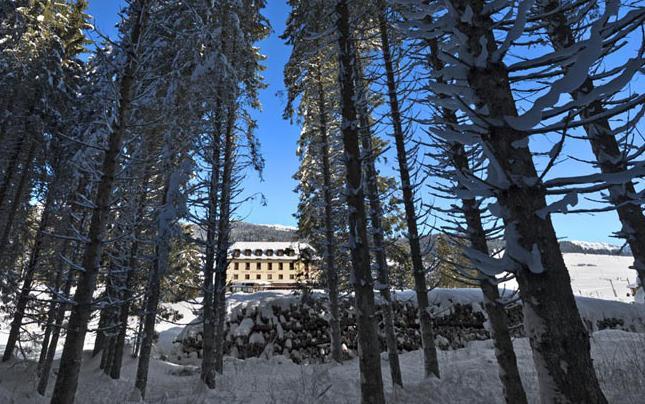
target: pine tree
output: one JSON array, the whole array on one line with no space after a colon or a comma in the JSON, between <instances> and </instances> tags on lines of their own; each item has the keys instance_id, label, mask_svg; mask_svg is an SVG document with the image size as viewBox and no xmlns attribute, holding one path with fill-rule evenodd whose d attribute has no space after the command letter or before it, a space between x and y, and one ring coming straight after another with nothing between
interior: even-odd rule
<instances>
[{"instance_id":1,"label":"pine tree","mask_svg":"<svg viewBox=\"0 0 645 404\"><path fill-rule=\"evenodd\" d=\"M370 269L370 256L368 238L361 156L359 148L359 125L356 101L356 75L349 8L346 0L339 0L336 5L338 38L339 82L341 98L342 122L341 128L345 153L347 202L349 209L350 248L352 260L352 285L355 292L359 346L359 357L362 403L385 403L380 361L380 351L376 332L373 281Z\"/></svg>"}]
</instances>

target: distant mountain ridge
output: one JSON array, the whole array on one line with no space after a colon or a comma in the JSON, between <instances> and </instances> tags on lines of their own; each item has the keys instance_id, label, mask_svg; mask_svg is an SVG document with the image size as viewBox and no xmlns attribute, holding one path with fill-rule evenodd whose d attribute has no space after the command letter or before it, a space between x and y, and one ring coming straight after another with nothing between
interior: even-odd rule
<instances>
[{"instance_id":1,"label":"distant mountain ridge","mask_svg":"<svg viewBox=\"0 0 645 404\"><path fill-rule=\"evenodd\" d=\"M232 225L231 236L231 241L295 241L299 239L296 227L273 224L256 224L245 222L237 222ZM610 255L631 256L631 251L627 245L621 250L622 246L603 242L595 242L572 240L562 240L559 242L562 253L579 253L601 255ZM491 249L498 249L503 247L503 241L497 240L489 242Z\"/></svg>"},{"instance_id":2,"label":"distant mountain ridge","mask_svg":"<svg viewBox=\"0 0 645 404\"><path fill-rule=\"evenodd\" d=\"M631 250L627 244L624 248L619 245L601 242L593 242L573 240L562 240L560 243L561 252L566 253L580 253L602 255L611 255L630 256L632 255Z\"/></svg>"},{"instance_id":3,"label":"distant mountain ridge","mask_svg":"<svg viewBox=\"0 0 645 404\"><path fill-rule=\"evenodd\" d=\"M256 224L245 222L236 222L232 224L231 231L231 242L244 241L266 241L281 242L294 241L298 240L297 229L289 226L265 224Z\"/></svg>"},{"instance_id":4,"label":"distant mountain ridge","mask_svg":"<svg viewBox=\"0 0 645 404\"><path fill-rule=\"evenodd\" d=\"M560 248L562 253L579 253L597 255L607 255L630 256L632 255L629 246L625 246L621 251L621 247L622 246L603 242L595 242L572 240L560 240L559 242ZM494 240L488 243L491 249L498 249L503 248L504 244L503 240Z\"/></svg>"}]
</instances>

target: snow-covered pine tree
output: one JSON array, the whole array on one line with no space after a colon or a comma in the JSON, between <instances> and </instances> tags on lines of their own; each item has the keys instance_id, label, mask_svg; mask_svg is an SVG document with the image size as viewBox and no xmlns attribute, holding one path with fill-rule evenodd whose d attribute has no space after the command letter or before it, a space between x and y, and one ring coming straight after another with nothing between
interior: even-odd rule
<instances>
[{"instance_id":1,"label":"snow-covered pine tree","mask_svg":"<svg viewBox=\"0 0 645 404\"><path fill-rule=\"evenodd\" d=\"M361 144L361 157L363 161L364 179L367 200L369 204L370 231L372 236L372 248L378 283L376 287L385 301L380 307L383 315L383 322L391 376L394 383L400 386L403 385L398 355L397 338L395 333L392 303L392 296L390 288L389 271L386 253L386 246L384 226L384 210L382 206L382 197L379 185L379 175L376 165L377 156L382 149L375 145L375 140L372 118L370 113L371 105L368 89L368 85L363 67L362 56L356 47L354 47L354 62L356 85L358 96L358 106L357 110L359 115Z\"/></svg>"},{"instance_id":2,"label":"snow-covered pine tree","mask_svg":"<svg viewBox=\"0 0 645 404\"><path fill-rule=\"evenodd\" d=\"M88 236L89 240L84 251L82 262L83 271L79 276L77 288L74 298L75 303L70 318L59 370L51 403L73 403L77 386L83 346L92 309L92 303L103 245L115 176L118 168L118 160L127 127L133 92L133 81L137 64L143 50L139 48L139 42L145 31L149 4L148 0L133 0L129 5L128 13L131 23L128 27L129 31L123 36L124 58L119 78L118 106L106 136L107 143L100 173L100 179L93 201L92 216Z\"/></svg>"},{"instance_id":3,"label":"snow-covered pine tree","mask_svg":"<svg viewBox=\"0 0 645 404\"><path fill-rule=\"evenodd\" d=\"M341 129L343 139L346 171L346 196L349 209L348 220L350 236L349 243L352 260L352 268L351 283L354 290L358 332L360 377L361 383L361 399L363 403L385 403L384 397L379 344L376 333L374 291L374 284L371 272L369 244L367 232L367 218L365 204L365 194L363 185L362 162L359 145L359 121L357 103L355 53L352 36L352 20L347 0L339 0L336 4L338 51L339 83L341 99L342 122Z\"/></svg>"},{"instance_id":4,"label":"snow-covered pine tree","mask_svg":"<svg viewBox=\"0 0 645 404\"><path fill-rule=\"evenodd\" d=\"M13 49L9 45L3 52L9 64L20 62L24 64L22 74L14 78L13 86L33 86L40 89L43 99L33 100L41 114L37 119L42 120L42 133L27 134L23 133L13 133L26 138L33 136L41 139L39 157L31 156L23 163L21 178L16 185L16 193L9 206L8 218L0 238L3 246L10 242L16 216L21 211L23 216L35 210L28 207L32 199L40 199L42 204L39 214L39 222L24 270L12 269L11 273L22 274L22 286L15 298L15 313L2 360L7 360L12 356L20 331L34 280L42 261L47 259L51 247L55 247L45 233L55 220L65 188L68 184L61 179L68 173L64 164L69 156L69 142L61 137L70 127L76 106L78 86L82 69L80 54L84 51L85 39L82 30L86 28L85 2L79 1L68 4L63 3L33 2L27 7L12 10L20 20L29 22L25 32ZM3 178L3 186L11 184L13 165L10 161ZM24 82L34 78L34 74L48 76L48 81ZM41 189L35 195L25 188ZM9 110L5 118L10 121L13 112ZM10 266L11 259L5 263ZM22 71L17 68L14 73Z\"/></svg>"},{"instance_id":5,"label":"snow-covered pine tree","mask_svg":"<svg viewBox=\"0 0 645 404\"><path fill-rule=\"evenodd\" d=\"M454 0L445 4L417 2L416 7L421 13L408 14L411 24L410 35L426 39L437 39L440 57L445 64L443 70L434 73L434 77L442 77L448 85L436 81L430 85L436 96L434 102L458 111L466 116L458 132L443 131L443 138L465 144L479 144L488 161L488 177L482 181L460 180L460 184L476 196L494 196L498 202L489 209L504 221L506 248L502 263L472 249L470 256L478 261L477 267L491 275L510 269L516 272L524 309L525 328L529 336L538 372L541 396L545 401L606 402L597 380L591 361L588 335L578 313L570 284L570 279L561 254L550 216L553 206L549 207L546 201L548 181L543 183L543 174L538 174L528 141L531 127L547 119L541 111L557 100L552 95L561 92L568 84L556 80L548 86L544 97L537 99L527 113L520 116L511 85L510 73L524 64L540 63L541 58L524 61L515 66L504 63L509 50L523 33L529 2L522 2L517 9L508 4ZM504 30L500 42L495 39L496 29ZM505 25L513 28L504 31Z\"/></svg>"},{"instance_id":6,"label":"snow-covered pine tree","mask_svg":"<svg viewBox=\"0 0 645 404\"><path fill-rule=\"evenodd\" d=\"M579 113L581 123L595 158L595 164L603 174L602 180L607 186L608 196L604 199L615 208L622 226L618 236L625 239L634 257L634 268L640 281L641 288L645 288L645 217L642 206L644 202L643 196L636 191L635 179L643 175L637 172L644 165L637 157L642 154L643 145L638 145L630 134L639 122L642 111L638 111L638 106L643 103L643 94L636 91L619 100L621 85L608 90L608 78L621 77L622 82L628 81L636 74L635 70L643 66L642 53L615 70L605 67L601 70L593 68L581 73L586 76L579 86L569 91L573 102L568 108L561 108L560 115L570 111ZM572 4L558 0L541 0L535 2L531 19L534 30L544 29L553 49L559 54L576 51L576 47L595 41L604 41L607 45L604 50L595 56L599 61L618 54L622 45L609 45L626 38L637 39L633 34L641 28L645 17L642 10L630 10L627 17L613 22L608 21L604 24L608 28L603 32L595 31L585 10L602 7L589 1ZM567 74L574 66L567 62L559 61L554 64L561 68L562 74ZM618 115L626 116L624 125L611 122L611 118ZM618 5L607 3L604 8L618 7ZM634 118L627 115L631 109L635 111Z\"/></svg>"},{"instance_id":7,"label":"snow-covered pine tree","mask_svg":"<svg viewBox=\"0 0 645 404\"><path fill-rule=\"evenodd\" d=\"M453 227L444 229L458 240L464 239L469 243L471 248L479 253L489 256L488 240L491 235L497 233L499 228L493 222L493 228L485 229L482 218L481 208L483 201L469 196L468 189L459 183L459 179L463 180L478 181L477 172L486 171L479 147L473 147L469 149L457 141L446 140L442 134L432 136L432 132L443 131L452 133L459 130L460 120L455 109L446 106L437 108L436 128L432 128L428 131L432 139L434 151L430 152L434 156L435 164L430 166L429 174L437 178L446 178L450 184L446 186L438 182L432 186L440 196L451 201L457 196L462 206L452 203L444 212ZM520 376L502 299L500 295L495 277L477 269L477 261L473 261L471 266L465 272L462 264L456 264L456 275L476 283L482 290L485 308L491 325L492 336L496 349L496 356L500 369L500 375L506 401L510 403L526 403L527 399ZM431 72L441 72L445 63L441 57L437 38L423 39L423 43L427 49L427 63ZM443 77L436 77L436 83L447 84ZM451 243L440 239L436 247L439 248L442 242ZM441 256L441 251L437 251L440 260L446 258ZM435 206L435 211L442 210Z\"/></svg>"},{"instance_id":8,"label":"snow-covered pine tree","mask_svg":"<svg viewBox=\"0 0 645 404\"><path fill-rule=\"evenodd\" d=\"M298 211L299 231L322 253L324 265L324 278L329 299L331 358L339 363L342 359L339 307L339 259L342 252L338 250L339 236L345 223L338 220L345 215L339 203L340 180L345 171L340 167L342 163L338 157L338 125L334 118L339 106L336 99L338 88L334 75L337 69L334 57L335 49L326 44L327 38L315 38L326 31L333 22L330 18L330 2L291 1L292 9L286 30L282 37L293 47L291 57L285 69L285 83L289 91L285 118L294 116L294 102L301 97L297 111L303 125L300 136L298 152L300 159L300 167L295 177L299 182L297 189L300 199Z\"/></svg>"},{"instance_id":9,"label":"snow-covered pine tree","mask_svg":"<svg viewBox=\"0 0 645 404\"><path fill-rule=\"evenodd\" d=\"M432 375L439 377L439 369L433 331L431 314L429 308L427 278L427 269L424 263L419 226L419 208L416 203L419 184L415 183L413 174L418 168L413 165L416 160L412 155L416 152L416 147L410 147L411 135L404 130L404 120L401 109L400 89L396 81L396 75L390 40L390 23L388 19L388 8L385 2L378 2L374 5L373 14L375 42L380 43L380 48L385 76L385 89L387 93L388 111L395 144L399 175L399 184L404 208L406 225L405 232L408 243L414 282L414 287L417 295L418 313L420 320L422 340L424 355L424 369L426 377Z\"/></svg>"}]
</instances>

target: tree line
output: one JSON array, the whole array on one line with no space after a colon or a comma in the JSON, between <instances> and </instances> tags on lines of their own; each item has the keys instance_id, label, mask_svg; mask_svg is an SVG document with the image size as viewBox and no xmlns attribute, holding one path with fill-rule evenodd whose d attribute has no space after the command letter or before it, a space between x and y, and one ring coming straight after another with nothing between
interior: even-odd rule
<instances>
[{"instance_id":1,"label":"tree line","mask_svg":"<svg viewBox=\"0 0 645 404\"><path fill-rule=\"evenodd\" d=\"M645 15L644 7L628 2L500 1L395 1L293 0L285 37L293 50L284 74L290 98L284 116L295 117L303 126L299 146L299 228L322 253L329 304L331 337L338 338L337 298L340 292L353 292L358 316L362 402L384 403L379 349L374 320L375 290L385 299L383 323L393 383L402 384L391 314L390 275L399 268L391 223L385 224L387 206L401 206L399 230L409 241L405 253L417 298L426 376L440 377L427 292L433 281L462 283L481 288L490 324L506 402L527 402L511 340L498 282L516 278L539 381L540 398L545 402L606 402L592 365L588 333L581 322L551 216L558 213L617 212L622 228L615 236L623 238L633 253L637 279L644 284L645 217L638 185L643 176L643 138L639 127L643 111L643 94L629 86L642 75L643 43L638 31ZM374 162L395 158L394 191L386 188ZM580 158L573 151L588 146L591 157ZM339 342L332 342L332 357L340 362ZM442 235L433 239L426 234L431 229ZM559 168L568 164L574 176Z\"/></svg>"}]
</instances>

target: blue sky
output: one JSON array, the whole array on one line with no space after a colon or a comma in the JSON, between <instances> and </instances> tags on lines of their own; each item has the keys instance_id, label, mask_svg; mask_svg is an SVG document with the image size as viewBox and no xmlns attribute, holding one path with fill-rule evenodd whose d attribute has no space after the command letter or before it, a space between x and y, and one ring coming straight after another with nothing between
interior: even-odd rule
<instances>
[{"instance_id":1,"label":"blue sky","mask_svg":"<svg viewBox=\"0 0 645 404\"><path fill-rule=\"evenodd\" d=\"M240 209L239 213L244 220L255 223L268 224L297 225L293 216L297 206L297 196L293 191L296 184L292 177L298 167L298 160L295 154L299 128L281 118L285 100L280 94L284 89L282 78L283 67L288 59L290 50L278 37L283 32L289 8L284 0L270 0L264 12L271 22L273 29L271 36L259 44L262 51L268 58L265 62L266 70L264 74L268 88L261 92L260 97L264 109L255 114L258 124L257 135L261 143L266 166L262 183L254 174L250 174L244 184L245 194L263 193L268 205L264 206L258 201L248 203ZM559 237L575 240L602 241L620 244L621 241L610 237L611 233L620 229L620 225L614 212L599 214L555 215L553 219ZM118 20L118 12L123 2L119 0L90 0L89 13L95 18L95 24L100 31L110 36L116 35L114 26ZM576 164L562 164L559 175L574 175L580 173ZM585 145L575 145L576 152L588 157L592 155ZM388 159L390 164L394 164L396 160Z\"/></svg>"}]
</instances>

